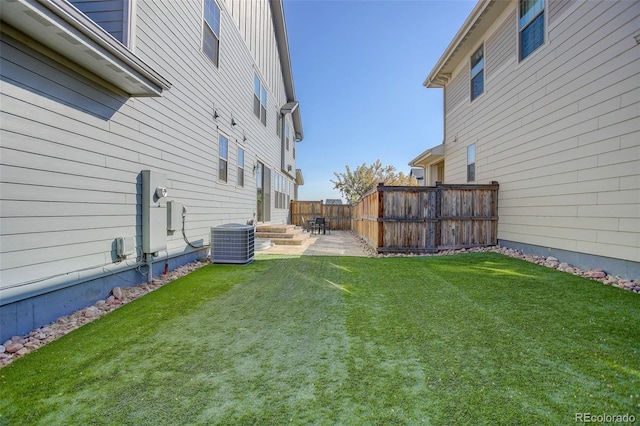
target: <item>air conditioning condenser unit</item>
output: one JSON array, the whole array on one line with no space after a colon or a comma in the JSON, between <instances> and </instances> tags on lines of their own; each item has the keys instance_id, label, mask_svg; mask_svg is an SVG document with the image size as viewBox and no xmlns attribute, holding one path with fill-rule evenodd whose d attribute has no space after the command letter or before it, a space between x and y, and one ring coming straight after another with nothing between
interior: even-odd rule
<instances>
[{"instance_id":1,"label":"air conditioning condenser unit","mask_svg":"<svg viewBox=\"0 0 640 426\"><path fill-rule=\"evenodd\" d=\"M231 223L211 228L211 263L239 264L248 264L254 260L254 249L255 231L253 226L249 225L237 224Z\"/></svg>"}]
</instances>

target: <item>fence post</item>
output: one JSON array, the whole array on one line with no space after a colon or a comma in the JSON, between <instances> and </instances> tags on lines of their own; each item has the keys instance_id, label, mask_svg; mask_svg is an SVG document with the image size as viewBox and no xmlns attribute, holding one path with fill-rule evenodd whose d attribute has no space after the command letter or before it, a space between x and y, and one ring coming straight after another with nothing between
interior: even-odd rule
<instances>
[{"instance_id":1,"label":"fence post","mask_svg":"<svg viewBox=\"0 0 640 426\"><path fill-rule=\"evenodd\" d=\"M435 240L435 249L439 248L442 244L442 234L441 236L442 228L442 193L443 189L440 181L436 182L435 201L436 204L435 209L435 213L437 221L436 225Z\"/></svg>"},{"instance_id":2,"label":"fence post","mask_svg":"<svg viewBox=\"0 0 640 426\"><path fill-rule=\"evenodd\" d=\"M378 197L378 212L377 217L378 215L377 226L378 224L377 248L384 247L384 221L380 220L384 217L384 191L380 191L378 188L384 186L384 182L380 182L377 189L376 189Z\"/></svg>"}]
</instances>

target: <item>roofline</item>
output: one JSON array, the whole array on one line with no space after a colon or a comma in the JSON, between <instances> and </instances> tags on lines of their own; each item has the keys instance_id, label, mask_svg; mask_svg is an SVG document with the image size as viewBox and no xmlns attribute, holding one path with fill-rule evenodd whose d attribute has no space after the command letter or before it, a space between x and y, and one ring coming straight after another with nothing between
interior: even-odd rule
<instances>
[{"instance_id":1,"label":"roofline","mask_svg":"<svg viewBox=\"0 0 640 426\"><path fill-rule=\"evenodd\" d=\"M429 158L429 157L438 158L438 159L444 156L445 150L444 143L441 144L428 149L424 151L408 163L409 166L414 167L423 167L419 165L421 163Z\"/></svg>"},{"instance_id":2,"label":"roofline","mask_svg":"<svg viewBox=\"0 0 640 426\"><path fill-rule=\"evenodd\" d=\"M465 21L448 46L432 70L423 83L423 86L430 88L442 88L447 83L450 76L440 75L443 68L455 52L460 44L468 35L471 30L475 25L480 17L491 3L496 0L479 0L475 7Z\"/></svg>"},{"instance_id":3,"label":"roofline","mask_svg":"<svg viewBox=\"0 0 640 426\"><path fill-rule=\"evenodd\" d=\"M144 62L105 30L66 0L31 1L27 0L2 2L2 16L3 32L11 33L15 38L19 33L34 40L46 49L50 57L54 53L53 59L77 64L109 84L132 96L160 96L163 90L171 89L171 83Z\"/></svg>"},{"instance_id":4,"label":"roofline","mask_svg":"<svg viewBox=\"0 0 640 426\"><path fill-rule=\"evenodd\" d=\"M295 91L291 61L284 13L283 0L270 0L275 33L279 51L279 57L284 79L285 93L287 103L293 102L297 102ZM302 123L300 112L300 108L296 108L292 113L295 134L298 141L302 140L304 136L303 134Z\"/></svg>"}]
</instances>

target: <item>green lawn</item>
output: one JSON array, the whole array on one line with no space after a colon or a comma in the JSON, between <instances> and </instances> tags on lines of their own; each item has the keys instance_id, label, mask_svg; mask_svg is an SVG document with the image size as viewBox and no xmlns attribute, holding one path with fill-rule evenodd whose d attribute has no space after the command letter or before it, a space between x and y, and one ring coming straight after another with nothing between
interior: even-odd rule
<instances>
[{"instance_id":1,"label":"green lawn","mask_svg":"<svg viewBox=\"0 0 640 426\"><path fill-rule=\"evenodd\" d=\"M640 420L640 295L493 253L424 258L286 257L262 256L248 266L208 265L56 341L0 370L0 424L114 424L148 425L173 424L414 424L459 425L574 424L576 413L621 415L628 413Z\"/></svg>"}]
</instances>

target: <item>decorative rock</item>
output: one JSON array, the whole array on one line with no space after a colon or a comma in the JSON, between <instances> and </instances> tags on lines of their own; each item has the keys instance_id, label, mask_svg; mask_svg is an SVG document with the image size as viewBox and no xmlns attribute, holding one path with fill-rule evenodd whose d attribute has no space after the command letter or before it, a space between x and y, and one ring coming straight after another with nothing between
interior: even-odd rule
<instances>
[{"instance_id":1,"label":"decorative rock","mask_svg":"<svg viewBox=\"0 0 640 426\"><path fill-rule=\"evenodd\" d=\"M585 273L585 277L596 279L599 278L605 278L607 274L602 270L590 270Z\"/></svg>"},{"instance_id":2,"label":"decorative rock","mask_svg":"<svg viewBox=\"0 0 640 426\"><path fill-rule=\"evenodd\" d=\"M112 290L112 295L117 299L122 300L123 297L123 293L121 288L119 287L114 287Z\"/></svg>"},{"instance_id":3,"label":"decorative rock","mask_svg":"<svg viewBox=\"0 0 640 426\"><path fill-rule=\"evenodd\" d=\"M145 283L136 287L114 288L111 295L105 300L100 300L92 306L81 309L75 312L57 319L55 322L32 331L25 337L15 336L0 346L0 367L7 365L16 359L64 335L102 315L117 308L127 301L145 294L158 288L173 279L178 278L191 272L208 263L208 258L178 268L172 272L170 277L163 281L154 280L154 286L149 286ZM116 295L123 298L119 300ZM13 352L8 352L10 347Z\"/></svg>"},{"instance_id":4,"label":"decorative rock","mask_svg":"<svg viewBox=\"0 0 640 426\"><path fill-rule=\"evenodd\" d=\"M87 318L94 318L100 315L100 310L96 307L94 306L90 306L84 310L84 316Z\"/></svg>"},{"instance_id":5,"label":"decorative rock","mask_svg":"<svg viewBox=\"0 0 640 426\"><path fill-rule=\"evenodd\" d=\"M546 259L546 261L551 262L557 262L560 260L557 258L552 256L548 256Z\"/></svg>"},{"instance_id":6,"label":"decorative rock","mask_svg":"<svg viewBox=\"0 0 640 426\"><path fill-rule=\"evenodd\" d=\"M24 348L30 351L32 351L39 348L40 346L40 344L39 344L34 341L30 342L25 343Z\"/></svg>"},{"instance_id":7,"label":"decorative rock","mask_svg":"<svg viewBox=\"0 0 640 426\"><path fill-rule=\"evenodd\" d=\"M20 343L13 343L9 345L7 345L5 351L8 353L12 354L17 352L23 348L25 346Z\"/></svg>"}]
</instances>

